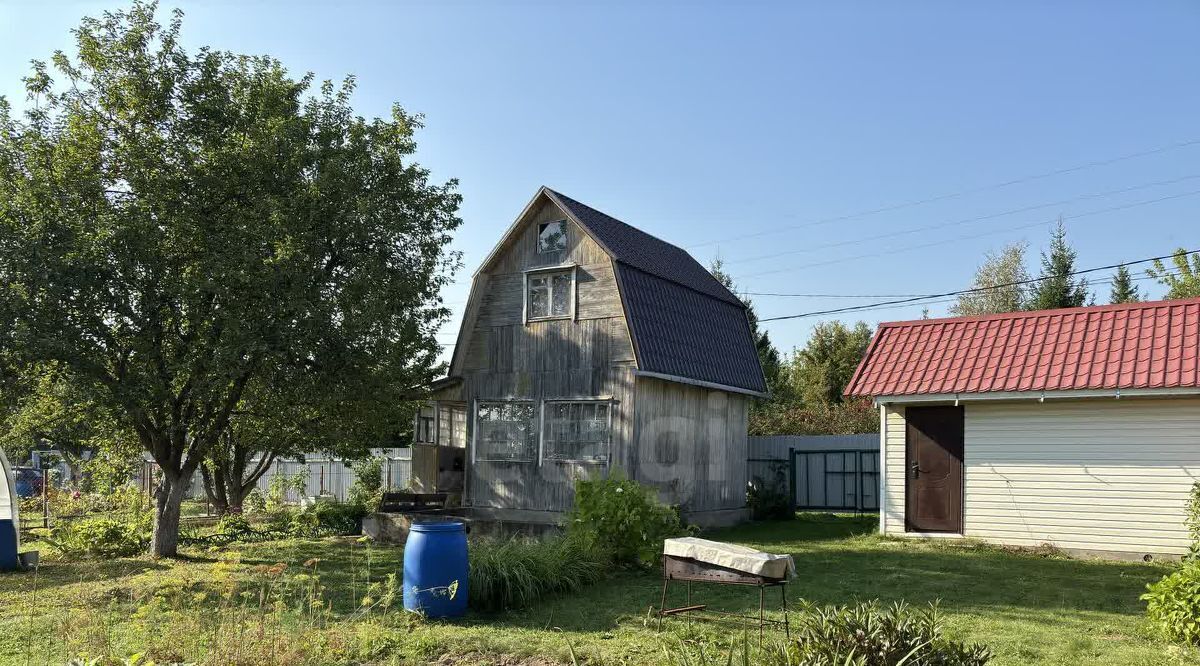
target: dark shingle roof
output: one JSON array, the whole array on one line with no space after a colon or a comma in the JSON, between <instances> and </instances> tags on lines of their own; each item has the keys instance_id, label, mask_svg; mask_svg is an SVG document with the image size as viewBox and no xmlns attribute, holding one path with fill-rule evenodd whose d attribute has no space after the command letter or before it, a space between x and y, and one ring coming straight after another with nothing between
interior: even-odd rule
<instances>
[{"instance_id":1,"label":"dark shingle roof","mask_svg":"<svg viewBox=\"0 0 1200 666\"><path fill-rule=\"evenodd\" d=\"M686 251L548 188L546 193L587 229L612 254L621 283L631 332L638 352L640 369L764 393L767 389L746 315L745 305Z\"/></svg>"},{"instance_id":2,"label":"dark shingle roof","mask_svg":"<svg viewBox=\"0 0 1200 666\"><path fill-rule=\"evenodd\" d=\"M617 260L650 274L670 281L724 301L741 305L741 301L718 281L686 251L562 194L546 188L547 193L562 207L584 225Z\"/></svg>"},{"instance_id":3,"label":"dark shingle roof","mask_svg":"<svg viewBox=\"0 0 1200 666\"><path fill-rule=\"evenodd\" d=\"M631 332L638 346L640 369L735 387L757 392L767 392L744 306L714 298L625 264L618 267L621 276Z\"/></svg>"}]
</instances>

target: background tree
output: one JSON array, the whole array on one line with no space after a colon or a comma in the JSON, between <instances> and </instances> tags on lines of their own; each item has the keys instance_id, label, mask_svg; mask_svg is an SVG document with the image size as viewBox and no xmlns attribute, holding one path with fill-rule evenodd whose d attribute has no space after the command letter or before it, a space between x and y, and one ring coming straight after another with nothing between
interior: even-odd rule
<instances>
[{"instance_id":1,"label":"background tree","mask_svg":"<svg viewBox=\"0 0 1200 666\"><path fill-rule=\"evenodd\" d=\"M1025 253L1028 246L1024 243L1015 243L1006 246L998 252L989 252L977 270L972 288L980 290L959 295L956 303L949 308L951 314L957 316L970 316L1018 311L1025 308L1028 287L1024 284L1030 279L1025 264Z\"/></svg>"},{"instance_id":2,"label":"background tree","mask_svg":"<svg viewBox=\"0 0 1200 666\"><path fill-rule=\"evenodd\" d=\"M1114 275L1112 281L1112 286L1110 294L1110 303L1115 304L1140 302L1141 297L1138 287L1134 283L1130 272L1126 266L1119 266Z\"/></svg>"},{"instance_id":3,"label":"background tree","mask_svg":"<svg viewBox=\"0 0 1200 666\"><path fill-rule=\"evenodd\" d=\"M1049 250L1042 253L1042 272L1032 289L1027 306L1031 310L1039 310L1085 306L1089 293L1087 280L1071 275L1075 270L1076 251L1067 243L1064 224L1060 221L1052 232Z\"/></svg>"},{"instance_id":4,"label":"background tree","mask_svg":"<svg viewBox=\"0 0 1200 666\"><path fill-rule=\"evenodd\" d=\"M352 459L367 457L371 449L395 446L403 437L399 432L410 425L414 407L404 394L406 387L392 382L396 369L381 366L349 370L333 368L321 371L310 369L256 381L249 386L223 435L212 449L200 469L206 493L217 513L240 512L247 495L278 458L296 457L303 453L318 451L333 456Z\"/></svg>"},{"instance_id":5,"label":"background tree","mask_svg":"<svg viewBox=\"0 0 1200 666\"><path fill-rule=\"evenodd\" d=\"M1191 254L1190 261L1187 251L1183 248L1178 248L1171 259L1175 270L1168 269L1160 259L1155 261L1152 268L1147 270L1148 275L1167 287L1166 299L1174 299L1200 297L1200 253Z\"/></svg>"},{"instance_id":6,"label":"background tree","mask_svg":"<svg viewBox=\"0 0 1200 666\"><path fill-rule=\"evenodd\" d=\"M281 369L322 369L335 378L364 367L388 367L398 387L417 386L437 375L436 328L449 316L438 295L459 260L446 250L460 201L454 181L438 186L413 159L418 119L394 106L390 119L363 120L349 107L352 79L337 87L327 82L311 97L311 75L294 80L277 60L203 49L190 55L179 45L180 13L164 28L155 19L155 5L138 2L129 9L86 20L74 31L77 57L54 53L52 68L38 61L26 81L29 104L21 120L0 100L0 345L18 368L56 363L129 429L161 468L151 552L157 557L177 552L180 502L193 474L226 431L249 386L281 375Z\"/></svg>"},{"instance_id":7,"label":"background tree","mask_svg":"<svg viewBox=\"0 0 1200 666\"><path fill-rule=\"evenodd\" d=\"M842 403L842 394L864 354L871 339L872 332L866 323L860 321L851 328L839 321L819 323L814 327L806 346L793 354L792 365L789 374L793 383L793 389L805 405L830 404Z\"/></svg>"},{"instance_id":8,"label":"background tree","mask_svg":"<svg viewBox=\"0 0 1200 666\"><path fill-rule=\"evenodd\" d=\"M751 331L769 392L777 399L783 398L789 389L788 385L782 378L783 364L781 354L771 341L768 332L760 330L757 316L752 300L739 293L739 297L746 305ZM711 265L710 271L718 281L733 293L738 294L735 281L723 268L723 262L717 258Z\"/></svg>"}]
</instances>

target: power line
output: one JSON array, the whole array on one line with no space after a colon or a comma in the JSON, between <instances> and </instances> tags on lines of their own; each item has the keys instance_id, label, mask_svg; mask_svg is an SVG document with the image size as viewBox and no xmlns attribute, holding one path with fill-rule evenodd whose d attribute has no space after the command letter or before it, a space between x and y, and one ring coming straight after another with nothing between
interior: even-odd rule
<instances>
[{"instance_id":1,"label":"power line","mask_svg":"<svg viewBox=\"0 0 1200 666\"><path fill-rule=\"evenodd\" d=\"M831 248L848 246L890 238L895 238L907 235L977 222L1094 199L1165 185L1169 185L1200 178L1200 173L1177 178L1150 182L1123 188L1088 194L1052 202L1011 209L999 212L875 235L869 237L838 241L768 254L724 261L725 265L750 262L818 251Z\"/></svg>"},{"instance_id":2,"label":"power line","mask_svg":"<svg viewBox=\"0 0 1200 666\"><path fill-rule=\"evenodd\" d=\"M951 297L967 294L978 293L1002 288L1036 283L1055 276L1044 276L985 287L980 287L891 301L796 314L758 319L760 323L769 322L868 310L890 306L920 303L929 299ZM1069 272L1067 276L1072 276L1139 264L1172 259L1177 253ZM1200 250L1185 251L1185 256L1199 252Z\"/></svg>"},{"instance_id":3,"label":"power line","mask_svg":"<svg viewBox=\"0 0 1200 666\"><path fill-rule=\"evenodd\" d=\"M943 245L1036 227L1052 223L1058 220L1073 220L1162 202L1200 194L1200 189L1162 197L1109 207L1032 223L974 234L954 237L937 241L876 252L868 253L797 266L758 272L740 276L746 278L763 276L837 264L860 259L872 258Z\"/></svg>"},{"instance_id":4,"label":"power line","mask_svg":"<svg viewBox=\"0 0 1200 666\"><path fill-rule=\"evenodd\" d=\"M788 293L766 292L738 292L739 295L752 296L783 297L824 298L893 298L927 296L927 294L841 294L815 293Z\"/></svg>"},{"instance_id":5,"label":"power line","mask_svg":"<svg viewBox=\"0 0 1200 666\"><path fill-rule=\"evenodd\" d=\"M703 247L738 240L749 239L782 232L834 223L927 204L1003 188L1070 173L1187 147L1200 144L1200 139L1192 139L1181 142L1106 159L1089 162L1069 167L1017 178L1002 182L912 201L900 203L833 217L817 219L809 222L766 230L759 232L709 241L688 246L692 248Z\"/></svg>"}]
</instances>

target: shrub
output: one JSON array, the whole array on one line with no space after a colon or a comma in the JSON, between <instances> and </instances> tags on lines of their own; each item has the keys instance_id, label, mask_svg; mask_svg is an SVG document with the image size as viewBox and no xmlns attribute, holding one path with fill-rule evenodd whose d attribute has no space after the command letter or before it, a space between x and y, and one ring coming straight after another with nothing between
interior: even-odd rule
<instances>
[{"instance_id":1,"label":"shrub","mask_svg":"<svg viewBox=\"0 0 1200 666\"><path fill-rule=\"evenodd\" d=\"M984 666L993 656L987 647L951 640L943 635L943 626L935 605L917 611L901 601L885 608L875 601L852 606L819 607L811 604L802 607L795 620L797 638L788 645L785 662L809 666L893 666L900 664L915 666Z\"/></svg>"},{"instance_id":2,"label":"shrub","mask_svg":"<svg viewBox=\"0 0 1200 666\"><path fill-rule=\"evenodd\" d=\"M1188 531L1192 542L1189 549L1189 553L1185 556L1184 560L1196 560L1200 554L1200 481L1193 484L1186 508L1184 524Z\"/></svg>"},{"instance_id":3,"label":"shrub","mask_svg":"<svg viewBox=\"0 0 1200 666\"><path fill-rule=\"evenodd\" d=\"M355 479L348 491L347 503L361 507L364 515L377 511L382 497L382 484L383 462L381 458L373 457L354 463L353 468Z\"/></svg>"},{"instance_id":4,"label":"shrub","mask_svg":"<svg viewBox=\"0 0 1200 666\"><path fill-rule=\"evenodd\" d=\"M1194 559L1185 563L1182 567L1158 581L1147 585L1147 592L1139 598L1147 602L1147 614L1151 623L1159 633L1169 640L1193 644L1200 644L1200 562Z\"/></svg>"},{"instance_id":5,"label":"shrub","mask_svg":"<svg viewBox=\"0 0 1200 666\"><path fill-rule=\"evenodd\" d=\"M659 502L654 490L626 478L614 471L607 479L577 480L574 506L568 515L567 532L569 536L599 544L610 550L613 561L624 564L652 564L660 557L663 539L684 533L677 511Z\"/></svg>"},{"instance_id":6,"label":"shrub","mask_svg":"<svg viewBox=\"0 0 1200 666\"><path fill-rule=\"evenodd\" d=\"M577 590L604 577L609 565L604 549L599 548L586 536L575 535L540 541L516 538L498 541L485 540L472 543L469 552L469 605L477 610L494 611L524 607L547 595Z\"/></svg>"},{"instance_id":7,"label":"shrub","mask_svg":"<svg viewBox=\"0 0 1200 666\"><path fill-rule=\"evenodd\" d=\"M756 476L747 484L747 505L751 512L752 518L756 520L787 519L795 518L789 495L790 491L787 473L787 462L772 462L769 467L769 474L767 479Z\"/></svg>"},{"instance_id":8,"label":"shrub","mask_svg":"<svg viewBox=\"0 0 1200 666\"><path fill-rule=\"evenodd\" d=\"M807 404L796 402L775 401L763 403L752 411L749 422L749 432L750 436L767 435L804 435L877 433L879 428L879 413L869 399L848 399L844 402L833 404Z\"/></svg>"},{"instance_id":9,"label":"shrub","mask_svg":"<svg viewBox=\"0 0 1200 666\"><path fill-rule=\"evenodd\" d=\"M48 540L65 556L80 558L103 558L136 556L146 551L150 543L152 522L152 516L148 511L124 517L99 516L73 520L64 520L54 527Z\"/></svg>"}]
</instances>

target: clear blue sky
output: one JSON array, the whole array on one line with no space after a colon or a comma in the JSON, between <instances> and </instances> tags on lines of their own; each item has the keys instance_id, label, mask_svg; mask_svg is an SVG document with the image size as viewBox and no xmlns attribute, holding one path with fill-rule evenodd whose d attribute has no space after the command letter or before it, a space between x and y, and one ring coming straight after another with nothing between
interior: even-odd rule
<instances>
[{"instance_id":1,"label":"clear blue sky","mask_svg":"<svg viewBox=\"0 0 1200 666\"><path fill-rule=\"evenodd\" d=\"M744 291L861 294L928 293L966 288L985 251L1022 238L1032 243L1034 268L1051 220L1062 214L1083 268L1167 253L1177 246L1200 247L1200 143L997 188L998 183L1200 139L1200 3L1130 2L685 3L339 3L337 8L305 2L163 2L185 10L185 43L278 57L298 74L311 70L323 79L358 75L357 109L364 115L385 115L393 101L428 117L420 140L420 159L439 178L460 178L465 222L455 246L465 254L464 279L445 294L457 314L439 338L452 341L471 272L540 184L548 185L690 250L707 265L719 252ZM18 106L28 61L69 45L68 31L84 15L119 6L117 2L0 4L0 91ZM754 297L760 316L771 317L882 299ZM785 352L804 342L815 317L770 324L771 335ZM855 315L870 322L920 317L922 305ZM884 234L1037 206L1032 210L888 238ZM963 195L864 216L857 213L964 191ZM846 219L813 227L801 224L849 215ZM1152 297L1163 290L1143 279ZM1149 205L1140 202L1194 193Z\"/></svg>"}]
</instances>

